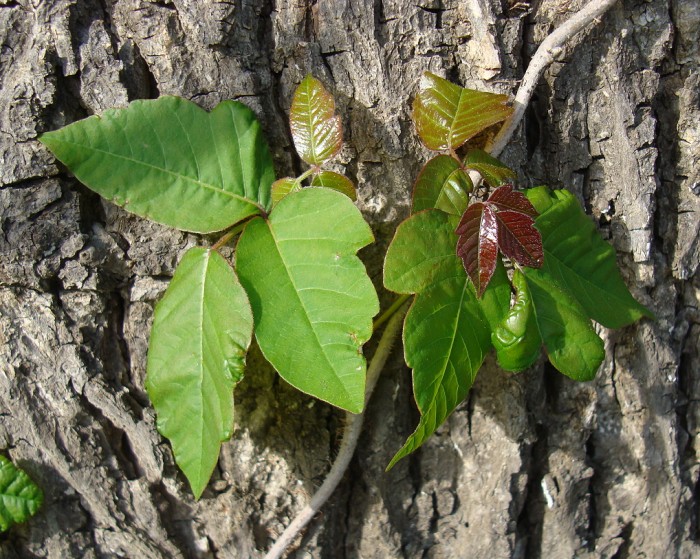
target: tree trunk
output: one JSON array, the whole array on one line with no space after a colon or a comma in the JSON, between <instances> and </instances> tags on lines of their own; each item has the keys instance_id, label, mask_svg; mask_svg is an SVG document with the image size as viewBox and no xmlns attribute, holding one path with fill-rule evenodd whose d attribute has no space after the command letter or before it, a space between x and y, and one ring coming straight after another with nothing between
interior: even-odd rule
<instances>
[{"instance_id":1,"label":"tree trunk","mask_svg":"<svg viewBox=\"0 0 700 559\"><path fill-rule=\"evenodd\" d=\"M427 69L465 86L512 94L536 46L585 0L500 1L492 0L232 0L0 0L0 450L27 471L46 493L45 503L36 517L0 536L0 557L248 558L261 556L321 482L337 449L343 414L286 386L253 349L244 381L236 390L236 429L201 500L195 503L166 442L159 436L144 388L145 357L153 308L185 249L203 240L132 216L85 189L35 140L40 133L136 99L176 93L210 109L223 99L240 99L255 110L269 138L279 176L303 169L292 148L287 119L293 89L311 71L335 94L347 142L337 163L359 186L358 205L372 225L378 242L361 253L386 305L392 297L381 289L382 257L398 223L408 215L411 186L426 157L409 120L419 75ZM360 448L340 488L303 537L293 557L345 558L473 558L698 557L700 470L700 294L698 220L700 201L700 5L696 0L625 0L563 50L540 84L523 125L504 155L524 186L546 184L574 191L616 250L630 290L657 315L620 331L601 331L608 355L594 382L575 384L542 361L522 375L507 374L487 360L469 397L422 449L385 474L384 468L417 423L409 373L397 347L370 404Z\"/></svg>"}]
</instances>

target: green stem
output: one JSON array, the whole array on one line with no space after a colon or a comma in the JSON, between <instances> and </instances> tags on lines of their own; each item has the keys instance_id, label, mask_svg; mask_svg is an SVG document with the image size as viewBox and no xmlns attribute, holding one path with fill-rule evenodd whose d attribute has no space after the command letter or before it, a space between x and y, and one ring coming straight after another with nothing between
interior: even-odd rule
<instances>
[{"instance_id":1,"label":"green stem","mask_svg":"<svg viewBox=\"0 0 700 559\"><path fill-rule=\"evenodd\" d=\"M314 173L319 171L319 167L317 166L312 166L299 176L296 180L299 184L305 179Z\"/></svg>"},{"instance_id":2,"label":"green stem","mask_svg":"<svg viewBox=\"0 0 700 559\"><path fill-rule=\"evenodd\" d=\"M243 230L245 226L249 220L247 219L241 222L240 222L231 229L212 245L212 250L218 250L225 245Z\"/></svg>"},{"instance_id":3,"label":"green stem","mask_svg":"<svg viewBox=\"0 0 700 559\"><path fill-rule=\"evenodd\" d=\"M385 322L394 315L411 296L412 295L402 295L397 298L391 306L374 321L373 326L374 332Z\"/></svg>"}]
</instances>

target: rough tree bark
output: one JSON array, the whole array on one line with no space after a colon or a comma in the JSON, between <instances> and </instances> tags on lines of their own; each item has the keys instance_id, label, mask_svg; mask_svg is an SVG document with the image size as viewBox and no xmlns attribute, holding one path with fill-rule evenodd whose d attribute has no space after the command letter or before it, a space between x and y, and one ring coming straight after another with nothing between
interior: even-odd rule
<instances>
[{"instance_id":1,"label":"rough tree bark","mask_svg":"<svg viewBox=\"0 0 700 559\"><path fill-rule=\"evenodd\" d=\"M200 240L137 218L105 202L72 179L36 141L37 134L134 99L176 93L209 108L225 98L241 99L255 110L268 133L279 175L299 171L286 121L293 88L310 70L336 94L347 141L338 163L359 185L359 205L374 229L378 242L362 254L374 279L381 286L381 258L398 222L408 214L410 186L426 157L410 125L409 110L419 75L428 69L468 86L512 94L537 43L584 1L408 0L0 0L0 448L45 488L46 502L36 518L0 537L0 557L246 558L260 556L320 483L337 448L343 414L292 390L253 354L236 396L237 428L201 501L194 502L165 442L157 433L143 385L146 349L152 311L183 251ZM307 532L295 557L444 558L698 557L700 532L700 297L698 212L700 208L700 9L697 0L623 0L595 28L574 40L546 73L518 136L504 154L523 184L569 187L582 201L618 252L623 273L637 298L658 316L616 332L602 331L608 354L595 382L576 384L543 363L520 375L506 374L488 361L470 396L423 449L385 474L384 467L418 421L411 400L410 375L397 350L374 392L360 449L342 486Z\"/></svg>"}]
</instances>

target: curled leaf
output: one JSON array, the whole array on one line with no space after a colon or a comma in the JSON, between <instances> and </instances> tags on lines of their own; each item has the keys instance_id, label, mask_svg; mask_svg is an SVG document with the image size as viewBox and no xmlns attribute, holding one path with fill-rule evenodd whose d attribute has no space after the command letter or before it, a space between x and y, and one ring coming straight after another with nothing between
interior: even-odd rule
<instances>
[{"instance_id":1,"label":"curled leaf","mask_svg":"<svg viewBox=\"0 0 700 559\"><path fill-rule=\"evenodd\" d=\"M531 295L525 278L521 272L516 269L512 281L516 294L514 304L505 317L492 332L491 338L495 349L498 362L501 367L507 370L515 372L521 371L532 365L540 354L542 342L537 326Z\"/></svg>"},{"instance_id":2,"label":"curled leaf","mask_svg":"<svg viewBox=\"0 0 700 559\"><path fill-rule=\"evenodd\" d=\"M338 152L342 144L342 129L340 117L335 114L335 102L332 95L328 92L319 80L308 74L303 80L296 90L292 102L290 113L290 124L292 135L296 149L300 157L307 163L311 165L320 165Z\"/></svg>"},{"instance_id":3,"label":"curled leaf","mask_svg":"<svg viewBox=\"0 0 700 559\"><path fill-rule=\"evenodd\" d=\"M465 89L427 71L420 80L419 92L413 104L413 118L419 136L427 148L438 151L454 150L487 128L504 120L512 113L513 109L505 104L508 96Z\"/></svg>"}]
</instances>

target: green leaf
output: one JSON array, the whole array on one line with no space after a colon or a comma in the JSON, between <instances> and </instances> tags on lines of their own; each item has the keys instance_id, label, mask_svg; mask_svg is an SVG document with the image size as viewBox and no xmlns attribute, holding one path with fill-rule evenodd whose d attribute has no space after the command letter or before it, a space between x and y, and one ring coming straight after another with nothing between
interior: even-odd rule
<instances>
[{"instance_id":1,"label":"green leaf","mask_svg":"<svg viewBox=\"0 0 700 559\"><path fill-rule=\"evenodd\" d=\"M619 328L634 322L643 316L653 317L652 313L633 298L626 286L617 267L615 250L601 238L594 224L572 194L561 189L549 195L550 206L536 219L535 224L542 236L544 252L544 263L542 269L553 281L573 295L583 308L587 316L609 328ZM529 199L541 207L547 207L547 201L542 190L534 189L526 192Z\"/></svg>"},{"instance_id":2,"label":"green leaf","mask_svg":"<svg viewBox=\"0 0 700 559\"><path fill-rule=\"evenodd\" d=\"M163 298L157 305L150 337L147 366L146 389L157 413L158 431L171 442L176 462L187 478L196 498L200 497L218 460L221 443L229 439L233 429L233 388L242 379L246 353L252 337L253 321L248 299L232 268L217 251L194 247L184 255Z\"/></svg>"},{"instance_id":3,"label":"green leaf","mask_svg":"<svg viewBox=\"0 0 700 559\"><path fill-rule=\"evenodd\" d=\"M18 468L8 459L0 454L0 533L9 529L13 524L25 522L38 511L43 501L43 492L29 477L25 472Z\"/></svg>"},{"instance_id":4,"label":"green leaf","mask_svg":"<svg viewBox=\"0 0 700 559\"><path fill-rule=\"evenodd\" d=\"M461 275L464 269L456 254L457 236L453 233L458 220L436 209L422 211L413 215L399 225L387 251L384 264L384 284L386 288L397 293L408 294L421 292L440 278Z\"/></svg>"},{"instance_id":5,"label":"green leaf","mask_svg":"<svg viewBox=\"0 0 700 559\"><path fill-rule=\"evenodd\" d=\"M251 300L256 326L255 335L262 352L285 380L300 390L353 413L359 413L364 406L366 364L360 348L372 335L372 318L379 310L376 292L356 252L373 241L371 230L351 201L344 195L330 189L310 187L286 196L275 208L267 221L256 217L248 223L238 243L236 267Z\"/></svg>"},{"instance_id":6,"label":"green leaf","mask_svg":"<svg viewBox=\"0 0 700 559\"><path fill-rule=\"evenodd\" d=\"M288 177L276 180L272 185L271 196L273 206L283 199L285 196L294 191L300 190L302 186L298 179Z\"/></svg>"},{"instance_id":7,"label":"green leaf","mask_svg":"<svg viewBox=\"0 0 700 559\"><path fill-rule=\"evenodd\" d=\"M418 293L406 319L404 329L404 351L407 364L413 368L414 393L421 415L419 426L392 460L388 468L421 445L440 425L466 396L485 355L491 347L490 333L492 326L500 322L508 310L510 299L510 287L505 269L500 259L492 280L482 299L478 300L455 250L457 237L454 233L456 218L436 210L425 210L412 216L400 225L387 252L384 270L384 283L387 288L400 293Z\"/></svg>"},{"instance_id":8,"label":"green leaf","mask_svg":"<svg viewBox=\"0 0 700 559\"><path fill-rule=\"evenodd\" d=\"M439 151L454 150L487 128L504 120L512 113L513 109L505 104L508 96L465 89L426 71L421 78L418 94L413 105L413 118L420 138L429 149Z\"/></svg>"},{"instance_id":9,"label":"green leaf","mask_svg":"<svg viewBox=\"0 0 700 559\"><path fill-rule=\"evenodd\" d=\"M308 74L295 91L290 112L290 125L295 146L298 154L305 162L311 165L320 165L338 152L342 144L342 129L340 117L335 114L335 103L332 95L327 91L319 80Z\"/></svg>"},{"instance_id":10,"label":"green leaf","mask_svg":"<svg viewBox=\"0 0 700 559\"><path fill-rule=\"evenodd\" d=\"M251 110L241 103L226 100L208 113L192 102L176 97L167 96L154 100L135 101L126 108L106 111L101 117L93 116L42 136L40 140L70 169L81 182L105 198L136 214L182 230L204 233L222 230L247 217L269 209L271 184L275 177L270 154L259 124Z\"/></svg>"},{"instance_id":11,"label":"green leaf","mask_svg":"<svg viewBox=\"0 0 700 559\"><path fill-rule=\"evenodd\" d=\"M479 172L487 184L493 187L497 187L502 185L511 183L516 177L516 173L506 166L500 161L482 150L474 149L468 152L463 162L464 166L469 169L473 169Z\"/></svg>"},{"instance_id":12,"label":"green leaf","mask_svg":"<svg viewBox=\"0 0 700 559\"><path fill-rule=\"evenodd\" d=\"M532 365L540 355L542 342L538 329L530 291L524 276L520 271L515 270L512 282L516 292L516 296L513 306L500 323L493 329L491 337L499 365L506 370L516 372L522 371Z\"/></svg>"},{"instance_id":13,"label":"green leaf","mask_svg":"<svg viewBox=\"0 0 700 559\"><path fill-rule=\"evenodd\" d=\"M593 328L590 320L583 309L573 297L556 283L545 271L540 269L526 268L524 272L531 294L538 328L550 361L559 371L575 380L582 381L592 380L605 356L604 344Z\"/></svg>"},{"instance_id":14,"label":"green leaf","mask_svg":"<svg viewBox=\"0 0 700 559\"><path fill-rule=\"evenodd\" d=\"M413 370L413 381L414 393L421 417L418 427L392 459L387 469L391 468L401 459L415 450L424 443L466 397L486 354L491 347L489 326L480 307L466 273L462 272L461 277L449 277L434 283L417 296L405 320L404 331L404 350L406 362Z\"/></svg>"},{"instance_id":15,"label":"green leaf","mask_svg":"<svg viewBox=\"0 0 700 559\"><path fill-rule=\"evenodd\" d=\"M314 175L311 182L311 186L324 187L339 191L347 196L352 200L355 201L357 196L355 187L351 180L341 174L323 170Z\"/></svg>"},{"instance_id":16,"label":"green leaf","mask_svg":"<svg viewBox=\"0 0 700 559\"><path fill-rule=\"evenodd\" d=\"M460 163L451 156L438 155L427 162L416 180L413 193L413 205L412 212L415 213L425 209L436 208L453 215L461 216L467 208L468 202L468 195L473 189L473 185L468 175L461 167Z\"/></svg>"}]
</instances>

